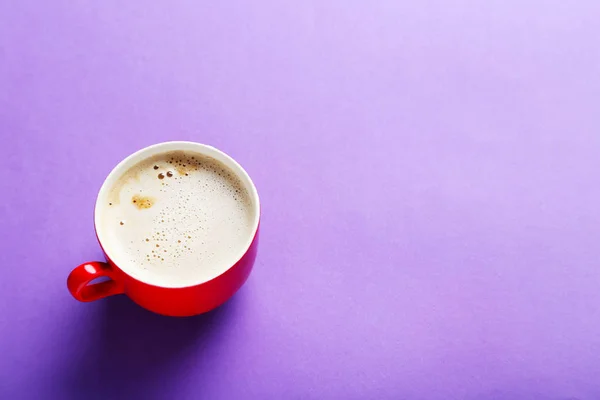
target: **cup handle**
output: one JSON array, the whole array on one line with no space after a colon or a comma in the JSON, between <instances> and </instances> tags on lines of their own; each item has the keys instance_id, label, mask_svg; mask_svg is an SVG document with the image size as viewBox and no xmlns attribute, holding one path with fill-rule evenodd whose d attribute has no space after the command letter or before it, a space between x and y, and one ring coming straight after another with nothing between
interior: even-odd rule
<instances>
[{"instance_id":1,"label":"cup handle","mask_svg":"<svg viewBox=\"0 0 600 400\"><path fill-rule=\"evenodd\" d=\"M118 294L124 293L124 284L122 279L112 266L104 262L89 262L80 265L71 272L67 280L68 289L74 298L83 302L88 302L97 300L106 297ZM88 285L92 280L106 276L110 280L94 284Z\"/></svg>"}]
</instances>

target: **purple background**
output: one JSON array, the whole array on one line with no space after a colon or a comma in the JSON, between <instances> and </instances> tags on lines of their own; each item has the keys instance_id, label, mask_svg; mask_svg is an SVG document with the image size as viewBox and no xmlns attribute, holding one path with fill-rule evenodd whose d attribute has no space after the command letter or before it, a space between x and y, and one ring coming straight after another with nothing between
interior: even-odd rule
<instances>
[{"instance_id":1,"label":"purple background","mask_svg":"<svg viewBox=\"0 0 600 400\"><path fill-rule=\"evenodd\" d=\"M0 397L6 399L78 398L209 399L600 399L600 187L600 6L597 1L503 1L430 0L418 1L169 1L0 1L0 102L1 166ZM81 262L101 258L91 219L96 192L110 169L126 155L144 146L166 140L192 140L215 145L239 160L255 180L263 201L262 239L254 272L242 290L221 309L194 319L171 319L151 314L121 296L90 304L77 303L67 292L65 281L70 270Z\"/></svg>"}]
</instances>

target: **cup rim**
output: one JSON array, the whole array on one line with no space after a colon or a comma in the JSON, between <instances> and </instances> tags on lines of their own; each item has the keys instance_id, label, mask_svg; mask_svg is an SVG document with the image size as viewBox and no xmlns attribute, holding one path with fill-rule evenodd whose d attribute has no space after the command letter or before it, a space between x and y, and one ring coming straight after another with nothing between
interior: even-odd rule
<instances>
[{"instance_id":1,"label":"cup rim","mask_svg":"<svg viewBox=\"0 0 600 400\"><path fill-rule=\"evenodd\" d=\"M259 226L261 208L258 192L252 180L247 172L239 163L226 153L212 146L192 141L168 141L154 144L140 149L126 157L115 166L106 177L98 192L94 210L94 227L98 241L107 258L115 264L122 272L138 281L152 286L176 289L197 286L210 281L224 274L237 264L247 253L255 240ZM251 233L244 246L240 248L239 257L231 264L218 269L215 274L181 285L162 282L158 278L154 280L155 275L144 276L139 269L122 262L111 248L107 244L105 237L106 233L102 232L99 226L99 220L106 206L102 204L115 181L131 167L149 157L169 151L193 151L213 158L221 162L234 173L244 184L251 198L254 212Z\"/></svg>"}]
</instances>

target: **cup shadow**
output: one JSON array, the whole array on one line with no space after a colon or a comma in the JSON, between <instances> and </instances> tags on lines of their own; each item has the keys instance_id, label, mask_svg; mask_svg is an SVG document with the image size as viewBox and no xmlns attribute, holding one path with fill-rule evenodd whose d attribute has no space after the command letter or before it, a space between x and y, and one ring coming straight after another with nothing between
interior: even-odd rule
<instances>
[{"instance_id":1,"label":"cup shadow","mask_svg":"<svg viewBox=\"0 0 600 400\"><path fill-rule=\"evenodd\" d=\"M167 317L152 313L138 306L125 296L116 296L102 300L103 306L98 313L98 325L93 337L86 338L79 362L71 366L67 383L70 398L94 398L139 398L142 393L145 399L153 398L177 385L178 372L193 362L195 366L201 368L197 361L209 363L201 357L204 350L217 345L222 332L239 313L244 290L240 290L236 295L223 305L208 313L193 317L181 318Z\"/></svg>"}]
</instances>

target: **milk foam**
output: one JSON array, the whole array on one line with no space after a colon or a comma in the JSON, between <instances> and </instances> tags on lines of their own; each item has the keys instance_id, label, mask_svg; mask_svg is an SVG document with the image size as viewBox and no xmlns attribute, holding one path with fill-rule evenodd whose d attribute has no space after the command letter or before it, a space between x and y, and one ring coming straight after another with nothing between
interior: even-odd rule
<instances>
[{"instance_id":1,"label":"milk foam","mask_svg":"<svg viewBox=\"0 0 600 400\"><path fill-rule=\"evenodd\" d=\"M184 286L191 282L214 277L236 262L253 234L254 211L251 198L247 190L234 173L219 161L196 153L178 151L165 153L146 159L127 170L110 190L98 227L106 232L106 246L111 248L111 252L135 268L143 269L144 273L157 276L169 286Z\"/></svg>"}]
</instances>

